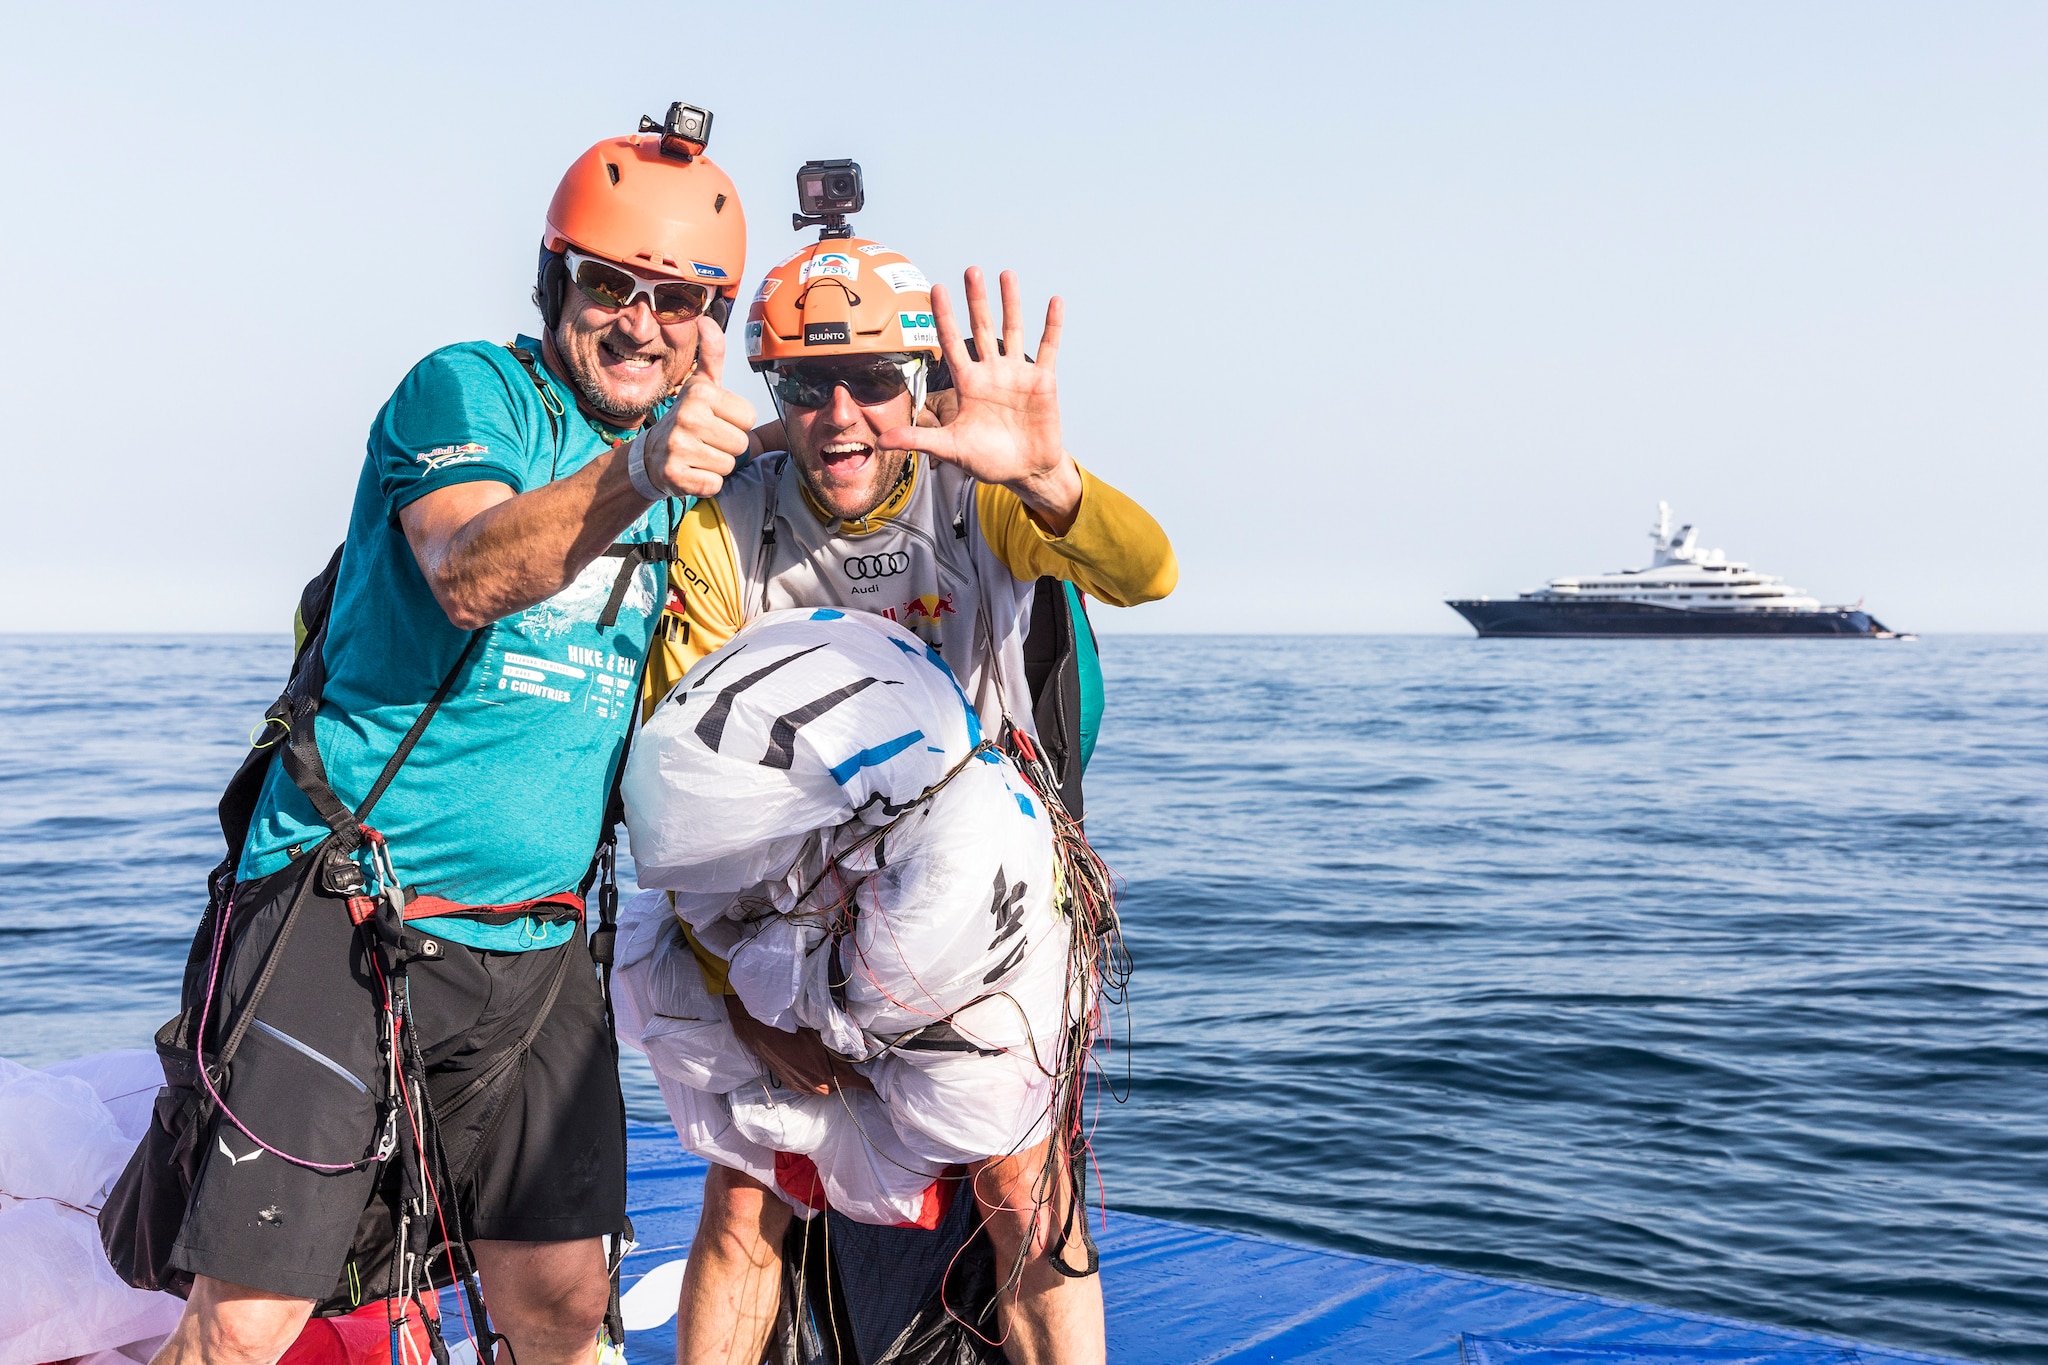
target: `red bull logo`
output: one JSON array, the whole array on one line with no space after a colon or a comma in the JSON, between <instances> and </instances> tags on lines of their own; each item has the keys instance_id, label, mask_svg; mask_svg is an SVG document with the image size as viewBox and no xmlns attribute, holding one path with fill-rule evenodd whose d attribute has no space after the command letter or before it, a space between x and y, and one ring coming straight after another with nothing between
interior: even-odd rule
<instances>
[{"instance_id":1,"label":"red bull logo","mask_svg":"<svg viewBox=\"0 0 2048 1365\"><path fill-rule=\"evenodd\" d=\"M937 626L943 616L956 614L952 594L923 594L905 603L901 608L903 623L913 628L921 622Z\"/></svg>"}]
</instances>

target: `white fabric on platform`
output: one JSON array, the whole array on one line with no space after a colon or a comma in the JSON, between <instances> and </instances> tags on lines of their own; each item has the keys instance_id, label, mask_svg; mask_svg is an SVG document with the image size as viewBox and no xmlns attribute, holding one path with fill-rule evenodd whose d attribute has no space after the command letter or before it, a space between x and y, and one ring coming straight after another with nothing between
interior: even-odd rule
<instances>
[{"instance_id":1,"label":"white fabric on platform","mask_svg":"<svg viewBox=\"0 0 2048 1365\"><path fill-rule=\"evenodd\" d=\"M0 1264L7 1267L6 1288L0 1292L0 1365L27 1365L112 1351L147 1359L147 1345L173 1328L183 1305L172 1295L139 1291L122 1283L105 1260L94 1215L144 1132L162 1073L153 1052L134 1050L78 1058L41 1072L0 1058Z\"/></svg>"}]
</instances>

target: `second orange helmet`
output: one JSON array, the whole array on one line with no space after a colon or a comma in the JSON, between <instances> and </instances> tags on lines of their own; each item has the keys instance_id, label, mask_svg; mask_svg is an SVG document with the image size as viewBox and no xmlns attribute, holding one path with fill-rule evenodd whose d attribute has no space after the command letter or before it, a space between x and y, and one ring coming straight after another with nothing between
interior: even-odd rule
<instances>
[{"instance_id":1,"label":"second orange helmet","mask_svg":"<svg viewBox=\"0 0 2048 1365\"><path fill-rule=\"evenodd\" d=\"M923 273L901 253L877 242L856 238L826 239L797 251L768 272L751 303L745 327L747 357L754 370L767 371L779 362L840 355L927 352L935 363L941 352L931 306L930 285Z\"/></svg>"}]
</instances>

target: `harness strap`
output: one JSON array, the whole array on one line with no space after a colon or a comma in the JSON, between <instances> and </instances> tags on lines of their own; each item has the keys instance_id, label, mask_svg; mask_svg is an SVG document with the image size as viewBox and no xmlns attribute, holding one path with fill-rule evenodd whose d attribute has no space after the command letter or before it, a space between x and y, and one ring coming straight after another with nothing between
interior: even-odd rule
<instances>
[{"instance_id":1,"label":"harness strap","mask_svg":"<svg viewBox=\"0 0 2048 1365\"><path fill-rule=\"evenodd\" d=\"M599 553L598 558L616 557L623 560L598 623L600 629L610 629L615 624L637 569L643 564L668 564L676 559L675 547L669 539L630 542L618 542Z\"/></svg>"},{"instance_id":2,"label":"harness strap","mask_svg":"<svg viewBox=\"0 0 2048 1365\"><path fill-rule=\"evenodd\" d=\"M522 366L539 392L546 412L551 433L558 444L560 440L559 419L566 414L566 409L539 371L536 358L526 348L507 343L506 348Z\"/></svg>"},{"instance_id":3,"label":"harness strap","mask_svg":"<svg viewBox=\"0 0 2048 1365\"><path fill-rule=\"evenodd\" d=\"M481 628L471 633L458 657L384 765L361 806L353 813L342 803L330 784L318 747L314 724L320 703L319 693L299 694L290 689L271 712L285 706L289 715L289 735L280 755L287 774L333 832L335 845L345 854L351 854L363 845L362 827L452 689L466 661L488 628Z\"/></svg>"},{"instance_id":4,"label":"harness strap","mask_svg":"<svg viewBox=\"0 0 2048 1365\"><path fill-rule=\"evenodd\" d=\"M772 577L776 545L775 522L778 508L780 484L787 469L790 456L784 453L773 475L764 478L764 508L759 540L760 561L757 570L761 582L760 597L760 612L765 614L768 609L769 584Z\"/></svg>"},{"instance_id":5,"label":"harness strap","mask_svg":"<svg viewBox=\"0 0 2048 1365\"><path fill-rule=\"evenodd\" d=\"M471 633L462 650L430 700L416 719L382 769L376 781L355 813L355 821L359 824L368 820L375 806L421 737L428 724L450 693L463 667L487 628L480 628Z\"/></svg>"},{"instance_id":6,"label":"harness strap","mask_svg":"<svg viewBox=\"0 0 2048 1365\"><path fill-rule=\"evenodd\" d=\"M317 743L315 723L321 700L318 695L297 695L289 692L266 713L266 719L280 719L289 731L279 757L288 777L313 806L316 813L332 832L335 842L346 853L356 852L362 841L354 816L333 791Z\"/></svg>"},{"instance_id":7,"label":"harness strap","mask_svg":"<svg viewBox=\"0 0 2048 1365\"><path fill-rule=\"evenodd\" d=\"M451 915L501 915L514 916L538 913L553 906L571 910L575 919L580 922L584 918L585 904L583 897L573 892L560 892L519 902L489 905L467 905L430 894L414 894L408 900L402 917L407 922Z\"/></svg>"}]
</instances>

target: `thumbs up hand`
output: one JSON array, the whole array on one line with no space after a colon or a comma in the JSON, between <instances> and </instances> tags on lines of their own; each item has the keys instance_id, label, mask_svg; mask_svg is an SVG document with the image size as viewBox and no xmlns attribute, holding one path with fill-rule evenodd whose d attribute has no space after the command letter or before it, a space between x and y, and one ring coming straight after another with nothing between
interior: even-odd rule
<instances>
[{"instance_id":1,"label":"thumbs up hand","mask_svg":"<svg viewBox=\"0 0 2048 1365\"><path fill-rule=\"evenodd\" d=\"M750 403L720 386L726 349L724 331L707 316L698 318L699 338L697 365L675 404L642 439L647 442L644 465L653 479L676 496L713 497L721 490L724 477L734 470L738 457L746 454L756 412Z\"/></svg>"}]
</instances>

